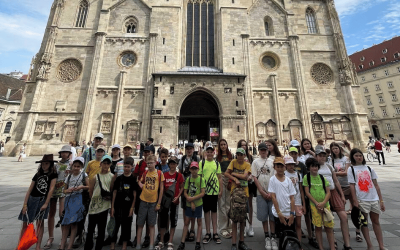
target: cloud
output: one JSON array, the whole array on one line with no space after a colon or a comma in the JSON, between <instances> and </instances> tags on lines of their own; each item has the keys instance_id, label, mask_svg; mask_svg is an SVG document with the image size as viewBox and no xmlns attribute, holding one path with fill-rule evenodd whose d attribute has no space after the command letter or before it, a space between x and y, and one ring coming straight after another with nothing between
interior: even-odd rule
<instances>
[{"instance_id":1,"label":"cloud","mask_svg":"<svg viewBox=\"0 0 400 250\"><path fill-rule=\"evenodd\" d=\"M353 14L357 12L363 11L369 9L372 5L377 4L388 1L390 0L335 0L335 5L338 12L341 17L348 16Z\"/></svg>"},{"instance_id":2,"label":"cloud","mask_svg":"<svg viewBox=\"0 0 400 250\"><path fill-rule=\"evenodd\" d=\"M352 48L360 46L358 45L360 44L357 44L353 45L347 46L348 48Z\"/></svg>"}]
</instances>

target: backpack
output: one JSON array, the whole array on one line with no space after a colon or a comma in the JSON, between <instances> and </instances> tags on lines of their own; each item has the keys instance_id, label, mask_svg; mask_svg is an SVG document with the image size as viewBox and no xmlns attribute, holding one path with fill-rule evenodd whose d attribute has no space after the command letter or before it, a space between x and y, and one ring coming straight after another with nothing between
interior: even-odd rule
<instances>
[{"instance_id":1,"label":"backpack","mask_svg":"<svg viewBox=\"0 0 400 250\"><path fill-rule=\"evenodd\" d=\"M284 231L280 233L279 244L279 250L298 250L302 249L301 246L301 244L297 237L296 232L295 232L291 230L284 230Z\"/></svg>"},{"instance_id":2,"label":"backpack","mask_svg":"<svg viewBox=\"0 0 400 250\"><path fill-rule=\"evenodd\" d=\"M176 185L177 179L179 174L180 173L176 172L175 181L168 189L164 194L162 198L161 205L162 208L169 209L170 206L175 195Z\"/></svg>"},{"instance_id":3,"label":"backpack","mask_svg":"<svg viewBox=\"0 0 400 250\"><path fill-rule=\"evenodd\" d=\"M325 180L323 176L324 175L319 174L320 177L322 182L323 188L326 195L326 191ZM310 178L311 174L309 173L307 173L307 177L309 189L311 189L311 176Z\"/></svg>"},{"instance_id":4,"label":"backpack","mask_svg":"<svg viewBox=\"0 0 400 250\"><path fill-rule=\"evenodd\" d=\"M351 168L354 179L356 182L356 177L355 172L353 166L350 166L350 168ZM372 172L370 167L368 165L367 168L368 168L371 175L371 180L372 178Z\"/></svg>"},{"instance_id":5,"label":"backpack","mask_svg":"<svg viewBox=\"0 0 400 250\"><path fill-rule=\"evenodd\" d=\"M228 217L235 223L242 223L246 221L247 218L248 220L247 213L247 204L248 198L245 191L243 187L236 187L231 194L230 207L228 213Z\"/></svg>"}]
</instances>

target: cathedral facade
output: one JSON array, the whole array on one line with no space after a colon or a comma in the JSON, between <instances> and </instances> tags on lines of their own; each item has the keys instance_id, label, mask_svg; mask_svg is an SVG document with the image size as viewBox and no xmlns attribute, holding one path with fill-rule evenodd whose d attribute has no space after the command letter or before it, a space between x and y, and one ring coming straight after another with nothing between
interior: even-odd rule
<instances>
[{"instance_id":1,"label":"cathedral facade","mask_svg":"<svg viewBox=\"0 0 400 250\"><path fill-rule=\"evenodd\" d=\"M40 51L34 58L12 138L7 147L9 154L16 154L21 143L28 142L27 153L33 155L55 152L69 141L89 141L97 132L103 132L108 147L115 143L136 145L136 142L153 136L155 144L174 145L181 141L226 139L232 149L240 138L253 141L275 139L280 143L285 140L308 138L314 141L320 138L330 141L347 139L355 146L362 146L369 134L367 117L363 107L355 74L347 55L338 16L332 0L93 0L54 0Z\"/></svg>"}]
</instances>

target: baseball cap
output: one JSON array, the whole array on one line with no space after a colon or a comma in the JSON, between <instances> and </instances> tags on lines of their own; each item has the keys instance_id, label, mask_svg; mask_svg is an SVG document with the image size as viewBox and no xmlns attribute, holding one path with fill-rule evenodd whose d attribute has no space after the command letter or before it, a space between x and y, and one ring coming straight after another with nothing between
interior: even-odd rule
<instances>
[{"instance_id":1,"label":"baseball cap","mask_svg":"<svg viewBox=\"0 0 400 250\"><path fill-rule=\"evenodd\" d=\"M189 142L186 144L185 145L185 149L189 147L195 148L194 147L193 143Z\"/></svg>"},{"instance_id":2,"label":"baseball cap","mask_svg":"<svg viewBox=\"0 0 400 250\"><path fill-rule=\"evenodd\" d=\"M210 145L206 147L206 152L209 148L210 149L214 150L214 147L211 145Z\"/></svg>"},{"instance_id":3,"label":"baseball cap","mask_svg":"<svg viewBox=\"0 0 400 250\"><path fill-rule=\"evenodd\" d=\"M106 152L106 149L104 145L99 145L96 149L96 151L100 150L104 150L102 151Z\"/></svg>"},{"instance_id":4,"label":"baseball cap","mask_svg":"<svg viewBox=\"0 0 400 250\"><path fill-rule=\"evenodd\" d=\"M263 142L264 143L260 143L258 146L258 150L263 149L267 149L267 145Z\"/></svg>"},{"instance_id":5,"label":"baseball cap","mask_svg":"<svg viewBox=\"0 0 400 250\"><path fill-rule=\"evenodd\" d=\"M285 164L295 164L295 163L292 157L287 155L284 157L284 160Z\"/></svg>"},{"instance_id":6,"label":"baseball cap","mask_svg":"<svg viewBox=\"0 0 400 250\"><path fill-rule=\"evenodd\" d=\"M108 160L111 162L112 162L112 158L108 155L106 155L102 157L101 162L105 162L103 161Z\"/></svg>"},{"instance_id":7,"label":"baseball cap","mask_svg":"<svg viewBox=\"0 0 400 250\"><path fill-rule=\"evenodd\" d=\"M144 151L151 151L151 148L148 146L147 145L144 149Z\"/></svg>"},{"instance_id":8,"label":"baseball cap","mask_svg":"<svg viewBox=\"0 0 400 250\"><path fill-rule=\"evenodd\" d=\"M84 158L82 157L76 157L73 161L73 163L77 161L82 162L80 163L84 164Z\"/></svg>"},{"instance_id":9,"label":"baseball cap","mask_svg":"<svg viewBox=\"0 0 400 250\"><path fill-rule=\"evenodd\" d=\"M171 156L168 161L168 164L173 162L177 164L179 163L179 159L177 157L173 156Z\"/></svg>"},{"instance_id":10,"label":"baseball cap","mask_svg":"<svg viewBox=\"0 0 400 250\"><path fill-rule=\"evenodd\" d=\"M325 150L321 147L316 147L315 152L316 155L318 155L322 153L326 154Z\"/></svg>"},{"instance_id":11,"label":"baseball cap","mask_svg":"<svg viewBox=\"0 0 400 250\"><path fill-rule=\"evenodd\" d=\"M101 133L97 133L94 137L95 138L99 138L103 139L104 137L105 136Z\"/></svg>"},{"instance_id":12,"label":"baseball cap","mask_svg":"<svg viewBox=\"0 0 400 250\"><path fill-rule=\"evenodd\" d=\"M244 149L242 148L237 148L236 153L242 153L240 154L246 155L246 153Z\"/></svg>"},{"instance_id":13,"label":"baseball cap","mask_svg":"<svg viewBox=\"0 0 400 250\"><path fill-rule=\"evenodd\" d=\"M298 153L298 149L295 147L290 147L289 150L289 154L290 152L294 152Z\"/></svg>"},{"instance_id":14,"label":"baseball cap","mask_svg":"<svg viewBox=\"0 0 400 250\"><path fill-rule=\"evenodd\" d=\"M294 147L300 146L300 143L296 140L292 140L290 143L291 146Z\"/></svg>"},{"instance_id":15,"label":"baseball cap","mask_svg":"<svg viewBox=\"0 0 400 250\"><path fill-rule=\"evenodd\" d=\"M129 144L125 144L127 145L123 146L123 148L131 148L132 150L132 146ZM149 151L150 151L150 150L149 149Z\"/></svg>"},{"instance_id":16,"label":"baseball cap","mask_svg":"<svg viewBox=\"0 0 400 250\"><path fill-rule=\"evenodd\" d=\"M120 149L121 148L119 144L114 144L111 149L117 148Z\"/></svg>"},{"instance_id":17,"label":"baseball cap","mask_svg":"<svg viewBox=\"0 0 400 250\"><path fill-rule=\"evenodd\" d=\"M197 168L198 170L199 166L198 163L195 161L194 161L190 164L190 168Z\"/></svg>"},{"instance_id":18,"label":"baseball cap","mask_svg":"<svg viewBox=\"0 0 400 250\"><path fill-rule=\"evenodd\" d=\"M273 163L276 164L281 164L285 166L285 162L283 158L281 157L277 157L275 158Z\"/></svg>"}]
</instances>

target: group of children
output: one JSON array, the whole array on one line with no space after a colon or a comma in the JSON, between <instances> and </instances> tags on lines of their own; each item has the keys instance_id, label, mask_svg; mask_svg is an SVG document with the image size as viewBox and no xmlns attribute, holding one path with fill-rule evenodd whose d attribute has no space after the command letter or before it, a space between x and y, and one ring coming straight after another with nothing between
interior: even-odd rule
<instances>
[{"instance_id":1,"label":"group of children","mask_svg":"<svg viewBox=\"0 0 400 250\"><path fill-rule=\"evenodd\" d=\"M335 211L340 218L345 250L351 249L347 217L344 207L347 198L366 218L370 216L380 249L384 249L382 234L379 222L379 215L385 208L375 171L366 165L362 152L357 149L351 150L348 161L337 144L331 144L332 157L328 162L325 150L317 147L315 151L309 140L305 139L300 143L292 140L288 155L282 156L274 139L261 143L258 147L260 157L253 160L249 153L246 145L239 144L234 157L229 150L227 140L221 139L218 144L218 154L216 158L213 146L207 147L203 159L194 153L193 143L186 143L185 154L180 160L174 156L169 157L168 149L161 150L158 159L147 146L143 153L144 157L135 166L131 146L127 145L122 148L124 158L120 157L121 146L113 145L111 157L107 155L105 147L101 144L96 147L93 160L85 164L85 158L78 157L69 162L70 149L65 145L59 153L60 161L55 161L52 154L44 156L27 192L19 219L24 221L20 238L28 224L36 220L38 241L35 249L40 249L44 228L43 221L48 218L49 238L44 248L51 249L54 239L54 220L58 200L62 237L59 249L77 248L75 237L81 238L87 213L88 225L84 250L92 250L94 245L93 239L97 228L96 250L100 250L105 245L111 244L111 249L115 249L119 227L122 231L118 242L124 250L129 246L139 249L147 247L151 250L174 249L173 242L180 206L183 214L184 226L178 250L184 250L186 241L195 241L195 250L200 250L202 244L208 244L212 239L217 245L222 243L220 236L232 239L232 250L251 250L244 242L245 234L252 236L245 222L252 217L250 203L255 192L257 208L257 219L262 222L265 238L265 250L280 250L285 243L281 236L284 232L292 231L300 247L302 238L301 219L305 216L310 245L323 250L322 230L324 226L331 250L336 248L333 232L334 221L331 210ZM361 229L369 249L373 249L366 224ZM136 236L131 242L131 231L134 213L136 217ZM202 239L202 217L204 217L206 233ZM154 234L158 224L158 236ZM104 239L107 227L108 238ZM312 233L315 226L315 240Z\"/></svg>"}]
</instances>

